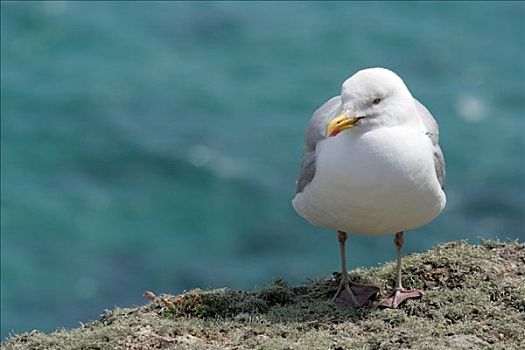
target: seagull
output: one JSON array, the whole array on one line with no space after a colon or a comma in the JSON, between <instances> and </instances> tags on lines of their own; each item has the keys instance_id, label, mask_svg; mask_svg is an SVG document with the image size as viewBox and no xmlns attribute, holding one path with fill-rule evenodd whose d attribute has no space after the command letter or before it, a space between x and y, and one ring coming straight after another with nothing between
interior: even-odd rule
<instances>
[{"instance_id":1,"label":"seagull","mask_svg":"<svg viewBox=\"0 0 525 350\"><path fill-rule=\"evenodd\" d=\"M394 244L397 250L397 259L395 285L391 295L379 303L382 307L396 308L407 300L422 297L422 291L404 289L401 280L401 251L404 241L404 232L423 226L438 216L444 208L446 201L444 190L445 176L445 162L439 143L438 124L426 107L412 96L402 79L396 73L384 68L368 68L357 72L343 83L340 96L331 98L315 111L307 126L304 151L294 198L292 204L297 213L312 224L337 231L342 270L340 284L333 299L336 304L362 308L379 290L377 286L359 284L351 281L347 270L345 244L349 233L369 235L395 234Z\"/></svg>"}]
</instances>

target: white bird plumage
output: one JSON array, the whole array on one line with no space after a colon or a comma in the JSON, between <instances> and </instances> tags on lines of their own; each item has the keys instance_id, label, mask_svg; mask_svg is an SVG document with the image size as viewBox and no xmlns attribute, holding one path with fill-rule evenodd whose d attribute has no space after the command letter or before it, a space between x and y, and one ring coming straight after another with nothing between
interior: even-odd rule
<instances>
[{"instance_id":1,"label":"white bird plumage","mask_svg":"<svg viewBox=\"0 0 525 350\"><path fill-rule=\"evenodd\" d=\"M393 72L378 67L358 72L344 83L339 104L318 123L310 126L322 135L329 120L340 111L355 115L374 115L374 117L360 120L358 125L333 137L321 138L315 148L315 174L310 181L295 197L291 203L298 213L313 224L342 231L363 234L387 234L417 228L429 222L437 216L445 206L446 198L435 170L434 148L414 99L400 78ZM377 96L381 96L381 103L376 106L367 104Z\"/></svg>"},{"instance_id":2,"label":"white bird plumage","mask_svg":"<svg viewBox=\"0 0 525 350\"><path fill-rule=\"evenodd\" d=\"M303 217L313 224L337 230L340 249L342 271L340 283L334 299L337 303L359 307L365 305L379 289L375 286L358 284L350 280L346 267L345 244L348 232L369 235L395 233L395 243L397 250L396 282L392 295L381 302L382 306L396 308L406 300L423 296L420 290L404 290L401 281L401 249L403 245L403 232L426 224L438 216L445 206L446 198L443 190L445 178L444 158L439 145L439 135L437 123L427 109L413 97L400 77L391 71L383 68L372 68L359 71L343 83L341 94L329 100L315 112L308 124L300 173L297 183L297 192L292 202L294 208Z\"/></svg>"}]
</instances>

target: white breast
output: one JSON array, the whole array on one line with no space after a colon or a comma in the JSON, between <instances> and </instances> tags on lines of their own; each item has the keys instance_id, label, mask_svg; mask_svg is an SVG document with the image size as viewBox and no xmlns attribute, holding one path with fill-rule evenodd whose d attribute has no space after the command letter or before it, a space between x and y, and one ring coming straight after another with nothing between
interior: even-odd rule
<instances>
[{"instance_id":1,"label":"white breast","mask_svg":"<svg viewBox=\"0 0 525 350\"><path fill-rule=\"evenodd\" d=\"M423 132L404 127L382 127L363 134L349 130L321 142L317 147L316 172L314 179L294 199L292 203L298 213L313 224L347 232L362 234L386 234L416 228L429 222L441 212L445 205L445 195L441 189L435 173L432 149L430 141Z\"/></svg>"}]
</instances>

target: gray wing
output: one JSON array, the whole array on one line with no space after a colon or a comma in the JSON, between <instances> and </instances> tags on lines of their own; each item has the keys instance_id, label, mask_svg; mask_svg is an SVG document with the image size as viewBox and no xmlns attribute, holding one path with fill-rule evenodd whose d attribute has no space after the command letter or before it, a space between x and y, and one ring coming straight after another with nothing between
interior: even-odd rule
<instances>
[{"instance_id":1,"label":"gray wing","mask_svg":"<svg viewBox=\"0 0 525 350\"><path fill-rule=\"evenodd\" d=\"M445 163L443 154L441 149L439 145L439 132L438 125L436 121L426 107L414 98L416 108L421 118L423 123L426 130L426 134L431 140L434 147L434 161L435 169L437 177L442 189L444 189L446 173L445 172Z\"/></svg>"},{"instance_id":2,"label":"gray wing","mask_svg":"<svg viewBox=\"0 0 525 350\"><path fill-rule=\"evenodd\" d=\"M316 159L316 147L319 142L325 138L325 129L328 121L339 113L341 109L341 105L340 96L336 96L327 101L313 113L313 115L308 124L305 139L305 143L299 177L296 184L296 192L299 193L311 182L315 175L316 167L315 163Z\"/></svg>"}]
</instances>

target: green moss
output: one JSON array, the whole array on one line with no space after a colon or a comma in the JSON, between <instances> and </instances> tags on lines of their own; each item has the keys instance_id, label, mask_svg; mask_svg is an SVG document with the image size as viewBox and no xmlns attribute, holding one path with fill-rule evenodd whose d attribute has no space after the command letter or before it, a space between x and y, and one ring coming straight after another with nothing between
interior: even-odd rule
<instances>
[{"instance_id":1,"label":"green moss","mask_svg":"<svg viewBox=\"0 0 525 350\"><path fill-rule=\"evenodd\" d=\"M432 349L516 349L522 347L525 325L525 245L516 243L502 243L487 241L480 245L469 245L465 242L454 242L439 246L425 253L406 256L403 262L403 280L405 287L422 289L426 295L420 300L410 300L398 310L378 309L375 300L371 305L358 310L337 307L330 301L336 290L339 274L305 283L299 286L289 286L280 279L266 287L244 292L223 289L207 291L194 290L178 296L164 295L141 307L106 311L99 320L71 330L59 330L50 334L35 332L13 336L1 346L6 349L151 349L218 349L227 348L250 349L388 349L393 348ZM377 298L386 297L393 283L394 263L387 263L380 267L354 270L350 274L357 282L377 284L382 289Z\"/></svg>"}]
</instances>

